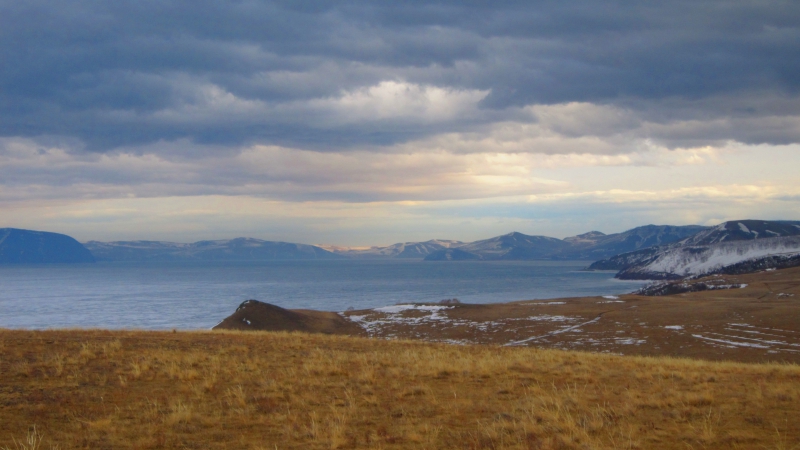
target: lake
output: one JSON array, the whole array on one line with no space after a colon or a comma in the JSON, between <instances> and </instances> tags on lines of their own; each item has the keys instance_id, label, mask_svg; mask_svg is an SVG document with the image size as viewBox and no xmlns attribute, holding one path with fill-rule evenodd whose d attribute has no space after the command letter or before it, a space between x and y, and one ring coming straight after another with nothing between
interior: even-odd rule
<instances>
[{"instance_id":1,"label":"lake","mask_svg":"<svg viewBox=\"0 0 800 450\"><path fill-rule=\"evenodd\" d=\"M424 262L416 260L312 260L304 261L162 263L104 263L77 265L0 266L0 327L40 329L72 327L150 329L209 329L231 313L245 299L256 299L288 308L301 308L334 311L371 308L405 302L435 302L449 298L457 298L464 303L492 303L531 299L618 294L629 292L643 286L643 282L614 280L612 272L583 272L589 261Z\"/></svg>"}]
</instances>

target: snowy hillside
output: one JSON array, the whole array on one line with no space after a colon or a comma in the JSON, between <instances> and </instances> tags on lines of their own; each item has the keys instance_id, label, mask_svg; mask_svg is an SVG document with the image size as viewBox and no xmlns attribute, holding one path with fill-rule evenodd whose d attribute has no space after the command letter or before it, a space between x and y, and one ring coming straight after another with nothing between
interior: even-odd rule
<instances>
[{"instance_id":1,"label":"snowy hillside","mask_svg":"<svg viewBox=\"0 0 800 450\"><path fill-rule=\"evenodd\" d=\"M739 220L725 222L713 227L705 229L693 235L668 244L618 254L607 259L596 261L587 268L591 270L612 270L623 271L629 268L646 266L661 257L663 253L681 247L704 246L724 242L747 241L778 237L796 236L800 235L800 222L793 221Z\"/></svg>"},{"instance_id":2,"label":"snowy hillside","mask_svg":"<svg viewBox=\"0 0 800 450\"><path fill-rule=\"evenodd\" d=\"M781 237L725 242L719 242L708 245L679 245L667 246L649 255L648 261L633 265L621 271L616 277L623 279L668 279L722 272L727 268L745 262L756 262L768 257L775 265L800 255L800 236Z\"/></svg>"},{"instance_id":3,"label":"snowy hillside","mask_svg":"<svg viewBox=\"0 0 800 450\"><path fill-rule=\"evenodd\" d=\"M683 243L686 245L707 245L722 242L759 239L786 236L800 235L800 222L796 221L775 221L753 220L738 220L725 222L706 230L702 231L687 239Z\"/></svg>"}]
</instances>

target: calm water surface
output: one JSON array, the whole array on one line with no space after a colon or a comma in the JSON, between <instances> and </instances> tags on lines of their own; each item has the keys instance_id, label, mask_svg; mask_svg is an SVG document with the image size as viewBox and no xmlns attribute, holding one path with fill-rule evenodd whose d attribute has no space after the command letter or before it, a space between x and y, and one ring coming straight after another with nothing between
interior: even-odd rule
<instances>
[{"instance_id":1,"label":"calm water surface","mask_svg":"<svg viewBox=\"0 0 800 450\"><path fill-rule=\"evenodd\" d=\"M392 260L341 260L333 261L219 262L197 263L102 263L86 265L24 266L0 266L0 328L49 328L82 327L154 329L208 329L233 312L243 300L254 298L284 307L339 311L352 307L359 309L383 306L403 302L432 302L454 297L466 303L490 303L529 299L618 294L632 291L644 283L613 280L613 272L582 272L590 262L582 261L555 262L547 261L503 262L431 262Z\"/></svg>"}]
</instances>

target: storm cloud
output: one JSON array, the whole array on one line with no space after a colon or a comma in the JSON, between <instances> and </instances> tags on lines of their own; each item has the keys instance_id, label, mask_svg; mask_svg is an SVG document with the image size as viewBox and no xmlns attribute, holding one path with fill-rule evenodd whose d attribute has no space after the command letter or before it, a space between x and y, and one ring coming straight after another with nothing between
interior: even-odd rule
<instances>
[{"instance_id":1,"label":"storm cloud","mask_svg":"<svg viewBox=\"0 0 800 450\"><path fill-rule=\"evenodd\" d=\"M6 136L68 136L82 140L91 150L106 151L122 146L181 139L204 143L288 145L324 150L391 145L443 132L465 131L482 124L514 119L525 106L581 102L618 106L661 124L688 119L701 121L728 120L750 123L762 131L716 130L710 137L754 143L785 143L798 140L797 130L764 129L762 121L797 117L800 80L800 9L791 1L661 2L657 3L603 2L256 2L166 1L127 2L63 1L2 2L0 9L0 49L4 63L0 77L0 133ZM676 134L676 139L709 137L705 130ZM400 105L387 109L386 97L399 100ZM669 142L673 135L653 136Z\"/></svg>"},{"instance_id":2,"label":"storm cloud","mask_svg":"<svg viewBox=\"0 0 800 450\"><path fill-rule=\"evenodd\" d=\"M716 192L717 187L756 186L758 192L796 191L787 175L754 177L742 171L763 155L794 155L800 136L800 8L793 1L673 1L669 2L573 1L396 1L114 1L0 1L0 203L210 196L248 197L285 202L442 202L516 197L567 205L576 200L606 204L612 192L692 192ZM669 168L679 186L645 189L641 168ZM616 186L582 171L594 168L615 176ZM704 221L727 217L724 208L694 220ZM702 176L687 167L699 165L714 176ZM713 171L728 164L742 169Z\"/></svg>"}]
</instances>

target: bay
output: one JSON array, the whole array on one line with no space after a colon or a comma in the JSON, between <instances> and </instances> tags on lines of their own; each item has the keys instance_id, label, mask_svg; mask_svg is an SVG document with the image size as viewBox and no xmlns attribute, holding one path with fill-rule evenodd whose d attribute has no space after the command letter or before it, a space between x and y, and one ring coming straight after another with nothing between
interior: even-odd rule
<instances>
[{"instance_id":1,"label":"bay","mask_svg":"<svg viewBox=\"0 0 800 450\"><path fill-rule=\"evenodd\" d=\"M155 329L208 329L233 312L243 300L256 299L289 308L343 311L348 308L365 309L407 302L437 302L443 299L457 298L464 303L490 303L549 298L622 294L643 286L643 282L625 282L613 279L613 272L593 272L581 271L590 261L429 262L400 260L300 261L155 263L104 263L80 265L0 266L0 327L34 329L62 328Z\"/></svg>"}]
</instances>

